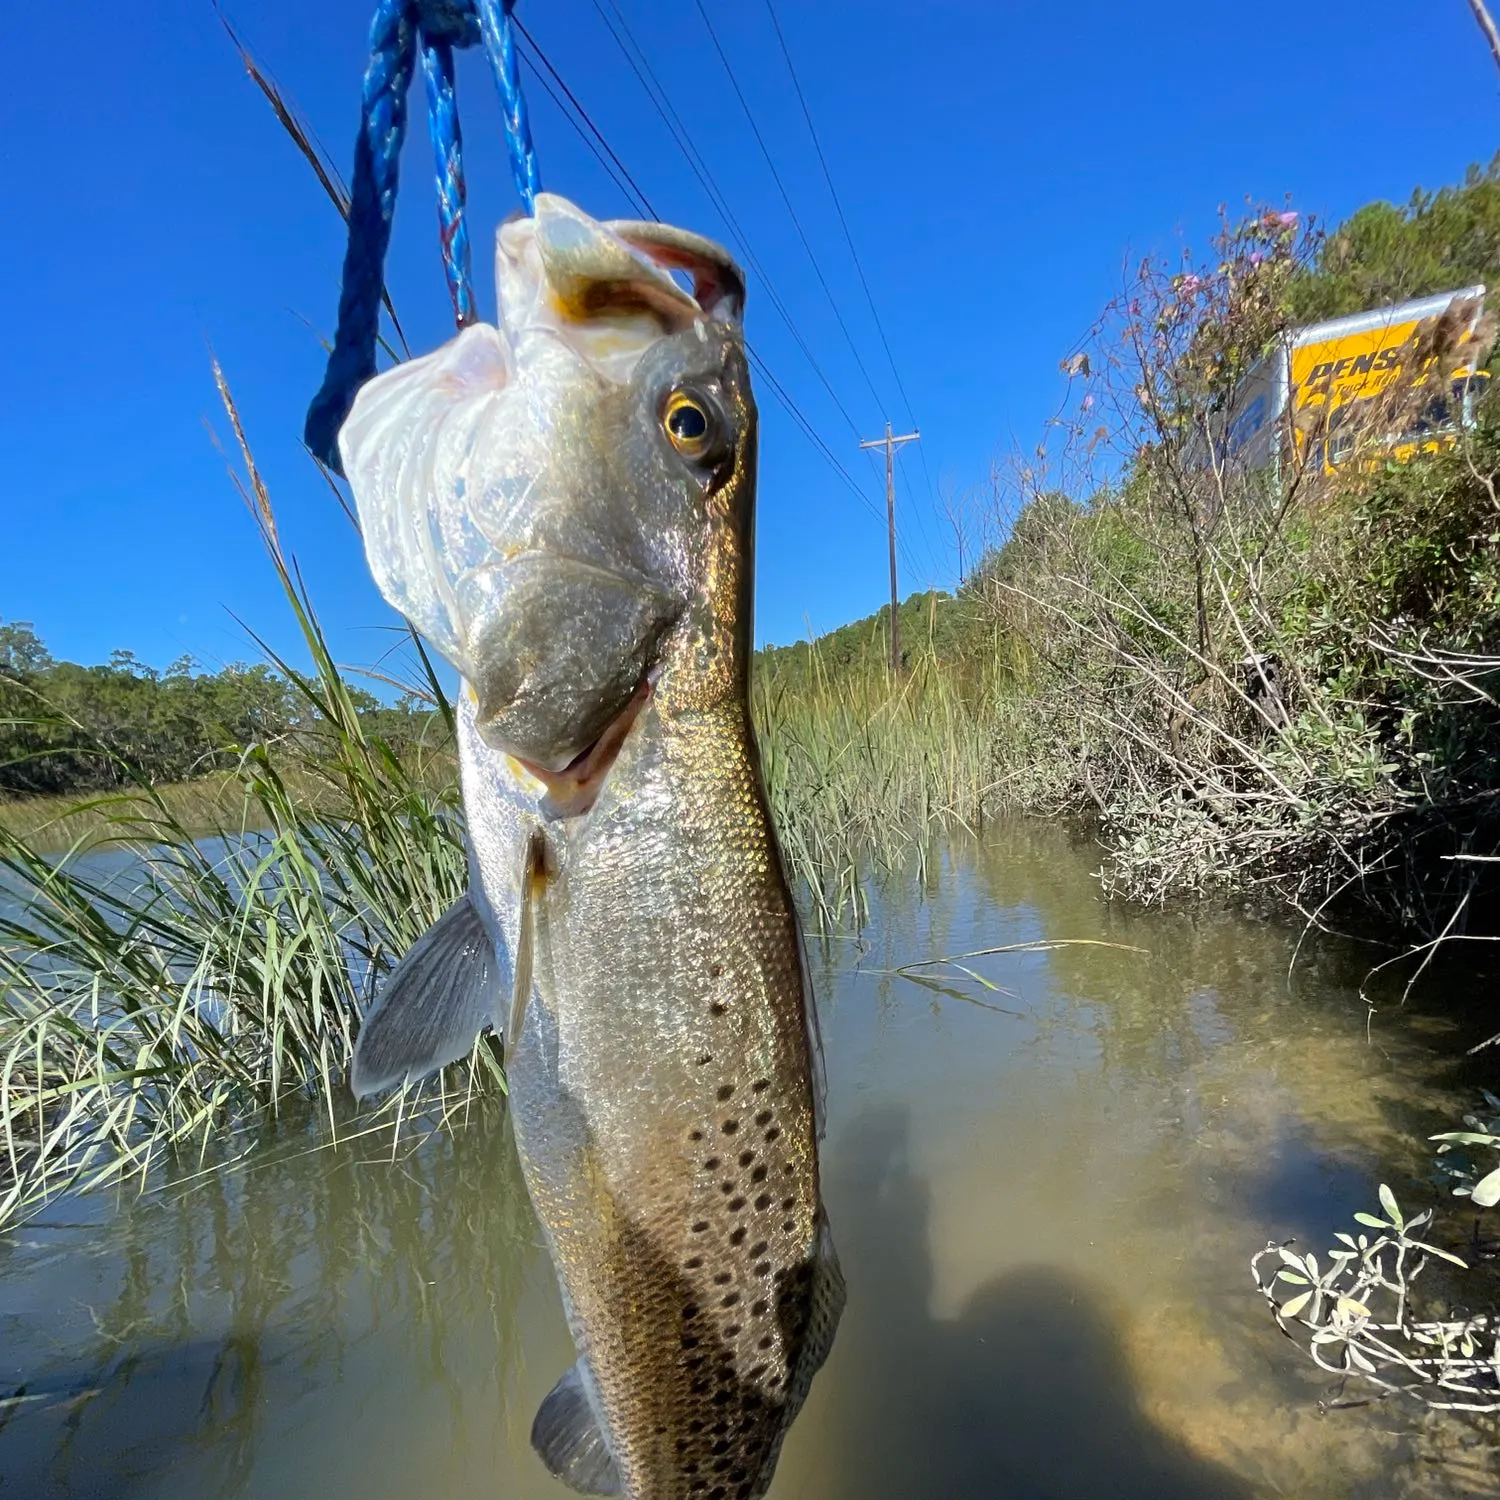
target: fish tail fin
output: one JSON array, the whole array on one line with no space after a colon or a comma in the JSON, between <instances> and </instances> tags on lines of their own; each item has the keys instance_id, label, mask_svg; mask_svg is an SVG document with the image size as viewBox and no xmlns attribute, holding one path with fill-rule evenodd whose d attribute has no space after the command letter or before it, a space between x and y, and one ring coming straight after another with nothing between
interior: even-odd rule
<instances>
[{"instance_id":1,"label":"fish tail fin","mask_svg":"<svg viewBox=\"0 0 1500 1500\"><path fill-rule=\"evenodd\" d=\"M531 1430L532 1447L555 1478L581 1494L597 1496L615 1496L623 1494L622 1478L605 1438L589 1394L592 1382L582 1357L561 1378L540 1405Z\"/></svg>"}]
</instances>

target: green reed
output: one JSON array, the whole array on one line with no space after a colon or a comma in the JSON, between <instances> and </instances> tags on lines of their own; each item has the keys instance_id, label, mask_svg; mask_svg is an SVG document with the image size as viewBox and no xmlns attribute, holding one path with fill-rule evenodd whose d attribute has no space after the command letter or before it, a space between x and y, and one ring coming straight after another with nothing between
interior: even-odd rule
<instances>
[{"instance_id":1,"label":"green reed","mask_svg":"<svg viewBox=\"0 0 1500 1500\"><path fill-rule=\"evenodd\" d=\"M185 815L179 798L142 782L84 805L88 832L59 856L42 854L46 841L0 832L0 1226L34 1212L58 1193L117 1179L300 1096L322 1099L333 1124L332 1093L347 1067L359 1020L377 979L465 888L466 865L451 743L400 753L366 730L295 568L282 552L269 500L221 377L220 385L245 465L243 487L311 660L310 673L272 657L303 698L310 731L289 745L244 747L233 780L214 789L208 838L202 802ZM447 704L419 643L415 648L441 722L452 733ZM481 1083L499 1078L490 1053L481 1045L469 1063ZM108 873L114 850L121 852L118 874Z\"/></svg>"},{"instance_id":2,"label":"green reed","mask_svg":"<svg viewBox=\"0 0 1500 1500\"><path fill-rule=\"evenodd\" d=\"M789 682L770 672L755 675L752 696L771 808L793 881L808 893L815 918L823 925L863 915L862 876L921 855L932 832L946 828L978 826L995 789L998 690L990 664L956 665L929 653L920 656L899 679L892 678L881 645L874 643L865 659L830 670L815 644L810 650L811 671Z\"/></svg>"}]
</instances>

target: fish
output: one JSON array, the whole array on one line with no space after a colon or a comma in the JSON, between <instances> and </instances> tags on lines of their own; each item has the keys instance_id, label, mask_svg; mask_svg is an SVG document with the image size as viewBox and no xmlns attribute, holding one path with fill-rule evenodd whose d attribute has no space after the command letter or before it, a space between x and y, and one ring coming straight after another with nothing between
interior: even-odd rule
<instances>
[{"instance_id":1,"label":"fish","mask_svg":"<svg viewBox=\"0 0 1500 1500\"><path fill-rule=\"evenodd\" d=\"M821 1195L822 1061L808 968L748 710L758 423L742 332L743 277L721 247L665 225L596 220L544 193L531 218L501 227L498 258L502 330L464 332L417 375L402 365L362 390L340 439L376 583L459 671L458 744L470 863L470 890L410 951L388 980L358 1039L350 1081L361 1096L420 1076L463 1055L486 1025L503 1039L509 1104L524 1180L552 1258L578 1358L540 1405L531 1444L553 1475L580 1493L644 1500L748 1500L767 1491L786 1435L830 1349L847 1296ZM506 399L541 381L513 411Z\"/></svg>"}]
</instances>

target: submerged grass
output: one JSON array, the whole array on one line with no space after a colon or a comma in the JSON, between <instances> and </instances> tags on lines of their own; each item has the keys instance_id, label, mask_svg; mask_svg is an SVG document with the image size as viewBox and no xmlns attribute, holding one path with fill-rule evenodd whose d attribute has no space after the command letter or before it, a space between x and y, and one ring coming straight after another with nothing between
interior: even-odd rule
<instances>
[{"instance_id":1,"label":"submerged grass","mask_svg":"<svg viewBox=\"0 0 1500 1500\"><path fill-rule=\"evenodd\" d=\"M334 1125L331 1092L345 1071L363 1009L379 976L465 888L466 864L451 753L442 745L414 761L367 731L299 578L281 549L269 500L221 378L221 390L244 457L243 487L313 663L310 674L276 663L297 688L318 728L317 740L270 756L263 745L243 748L236 773L214 789L209 838L202 807L143 783L91 802L79 814L88 826L59 858L11 829L0 829L0 1226L26 1217L59 1193L118 1179L272 1110L292 1095L323 1099ZM471 1083L498 1083L498 1068L484 1046L470 1058ZM447 713L441 690L417 644L433 700ZM109 849L122 851L118 874L109 874Z\"/></svg>"}]
</instances>

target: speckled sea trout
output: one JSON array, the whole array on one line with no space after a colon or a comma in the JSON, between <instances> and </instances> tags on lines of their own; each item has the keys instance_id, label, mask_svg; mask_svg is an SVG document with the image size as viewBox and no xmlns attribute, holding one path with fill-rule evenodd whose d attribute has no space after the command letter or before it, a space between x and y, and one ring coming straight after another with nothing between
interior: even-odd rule
<instances>
[{"instance_id":1,"label":"speckled sea trout","mask_svg":"<svg viewBox=\"0 0 1500 1500\"><path fill-rule=\"evenodd\" d=\"M443 351L376 378L360 395L340 440L377 582L465 677L459 705L460 757L471 859L470 890L402 960L361 1032L351 1082L362 1095L419 1076L463 1054L485 1025L503 1033L514 1130L527 1186L551 1251L579 1358L539 1408L531 1440L551 1472L580 1492L646 1500L725 1500L765 1493L784 1437L832 1340L845 1295L819 1197L819 1054L799 930L768 811L747 707L757 426L739 322L742 277L719 247L661 225L596 223L562 200L539 195L535 216L500 231L501 329L469 329Z\"/></svg>"}]
</instances>

